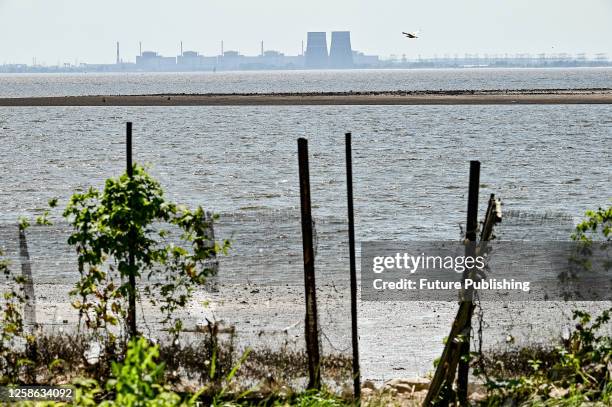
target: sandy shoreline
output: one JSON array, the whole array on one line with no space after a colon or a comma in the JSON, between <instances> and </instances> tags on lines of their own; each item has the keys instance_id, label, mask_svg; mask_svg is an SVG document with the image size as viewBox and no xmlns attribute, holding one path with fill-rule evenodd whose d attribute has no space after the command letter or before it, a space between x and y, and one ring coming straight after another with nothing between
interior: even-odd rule
<instances>
[{"instance_id":1,"label":"sandy shoreline","mask_svg":"<svg viewBox=\"0 0 612 407\"><path fill-rule=\"evenodd\" d=\"M0 106L5 107L34 106L259 106L340 105L495 105L518 104L612 104L612 88L596 88L592 89L540 89L494 90L422 91L368 92L291 93L249 94L167 94L145 95L107 95L85 96L35 97L0 98Z\"/></svg>"},{"instance_id":2,"label":"sandy shoreline","mask_svg":"<svg viewBox=\"0 0 612 407\"><path fill-rule=\"evenodd\" d=\"M359 301L359 331L363 378L379 382L396 377L422 377L432 370L433 362L441 353L444 341L456 312L457 304L453 302L433 302L411 301L397 302ZM194 332L196 327L207 320L222 321L222 326L234 326L237 334L236 340L239 347L282 349L284 345L300 350L304 345L304 316L303 285L218 284L215 291L201 290L195 291L193 300L176 314L184 321L187 332ZM502 303L496 302L484 304L485 328L485 348L503 346L510 335L514 344L543 343L558 338L563 326L573 326L570 316L573 308L588 309L597 314L610 303L514 302ZM322 352L350 354L350 316L348 287L321 283L317 290ZM71 307L68 293L73 287L69 284L35 284L36 322L48 332L77 329L78 313ZM138 308L139 322L142 330L155 337L160 333L159 314L144 301Z\"/></svg>"}]
</instances>

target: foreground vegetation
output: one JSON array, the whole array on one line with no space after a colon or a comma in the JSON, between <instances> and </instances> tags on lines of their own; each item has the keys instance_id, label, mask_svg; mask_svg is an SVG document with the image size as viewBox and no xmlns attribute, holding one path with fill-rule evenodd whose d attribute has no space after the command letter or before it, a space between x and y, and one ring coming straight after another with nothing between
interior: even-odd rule
<instances>
[{"instance_id":1,"label":"foreground vegetation","mask_svg":"<svg viewBox=\"0 0 612 407\"><path fill-rule=\"evenodd\" d=\"M75 298L73 306L79 313L86 329L80 333L49 336L25 328L21 310L27 301L23 276L12 276L9 263L0 256L0 271L7 279L0 317L0 385L71 384L76 389L74 402L37 403L48 406L194 406L199 405L332 406L355 405L349 392L343 392L343 384L350 383L350 360L341 356L323 357L321 369L328 381L328 390L317 392L295 392L306 366L305 354L287 349L276 351L235 349L233 333L223 341L217 326L211 323L198 342L182 343L183 326L174 311L188 302L193 291L213 273L209 260L229 249L229 242L213 242L207 232L211 220L201 207L193 210L165 201L161 187L143 168L135 166L133 178L126 175L108 180L103 191L90 190L73 196L63 213L74 227L69 242L77 252L81 277L72 293ZM583 311L574 311L575 329L556 346L474 355L472 364L476 375L487 393L473 403L488 406L612 406L612 339L610 335L610 314L609 310L594 317ZM142 293L158 306L170 336L166 342L155 343L134 330L134 309L130 302L137 293L134 283L143 283ZM574 239L588 245L601 241L610 242L612 212L612 207L587 213L587 219L577 227ZM400 396L392 388L368 391L362 404L374 406L419 404L415 392ZM172 232L178 230L177 243L167 243ZM36 223L49 224L46 212ZM26 229L29 221L22 219L19 227ZM23 401L22 406L34 405Z\"/></svg>"},{"instance_id":2,"label":"foreground vegetation","mask_svg":"<svg viewBox=\"0 0 612 407\"><path fill-rule=\"evenodd\" d=\"M55 374L56 379L44 383L71 383L76 389L74 402L21 403L20 406L127 406L193 406L202 405L225 406L342 406L356 405L349 394L336 391L310 392L296 392L279 380L278 372L299 360L302 373L307 369L303 355L294 355L295 359L271 360L264 357L266 362L252 372L252 385L248 385L249 360L254 355L246 351L229 367L227 354L210 354L197 372L182 366L172 366L171 350L141 337L130 339L125 354L114 361L109 361L110 369L102 375L104 363L84 367L78 376L67 380L67 375L74 373L74 367L57 358L44 368ZM490 406L612 406L612 338L609 333L610 309L595 317L581 311L574 312L576 326L567 339L562 339L557 346L525 348L487 353L474 360L475 374L483 384L486 393L482 399L473 399L473 405ZM421 400L418 393L400 394L392 388L384 387L378 390L368 392L362 402L363 406L416 406ZM21 364L21 374L15 384L33 383L27 374L27 364ZM195 373L203 375L195 383L207 383L189 386L181 379ZM50 345L44 352L52 352L59 343L49 337L39 345ZM179 349L178 358L188 357L193 350ZM265 368L276 373L266 377ZM335 365L327 360L325 370ZM350 375L350 365L346 364L344 368Z\"/></svg>"},{"instance_id":3,"label":"foreground vegetation","mask_svg":"<svg viewBox=\"0 0 612 407\"><path fill-rule=\"evenodd\" d=\"M611 308L594 318L584 311L574 311L576 326L567 339L562 339L558 346L546 347L521 348L504 352L493 352L484 355L475 364L475 374L481 378L487 387L487 405L497 406L511 400L513 405L530 406L578 406L589 405L612 406L612 338L609 332L610 314Z\"/></svg>"}]
</instances>

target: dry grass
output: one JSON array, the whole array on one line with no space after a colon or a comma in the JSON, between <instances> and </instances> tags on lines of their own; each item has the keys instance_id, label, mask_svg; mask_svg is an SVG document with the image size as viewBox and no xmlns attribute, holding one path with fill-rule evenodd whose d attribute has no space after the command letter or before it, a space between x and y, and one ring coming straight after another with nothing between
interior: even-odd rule
<instances>
[{"instance_id":1,"label":"dry grass","mask_svg":"<svg viewBox=\"0 0 612 407\"><path fill-rule=\"evenodd\" d=\"M21 370L18 382L23 385L32 384L66 384L77 378L93 378L100 382L106 381L110 375L112 361L121 361L124 351L122 343L102 343L100 357L96 363L87 360L86 355L94 338L81 334L40 334L35 337L28 354L24 351L16 351L13 356L15 360L28 358L33 363ZM215 331L208 333L202 333L196 341L174 344L169 341L159 343L160 356L158 361L166 364L166 381L181 391L190 391L207 385L213 390L219 387L225 378L240 360L244 351L235 347L235 339L233 334L223 339ZM252 350L242 364L234 381L236 390L256 386L262 393L273 393L280 389L301 388L307 375L307 358L305 352L293 349L287 346L280 349L260 348ZM351 359L346 355L323 355L322 360L322 374L327 384L338 390L351 381Z\"/></svg>"}]
</instances>

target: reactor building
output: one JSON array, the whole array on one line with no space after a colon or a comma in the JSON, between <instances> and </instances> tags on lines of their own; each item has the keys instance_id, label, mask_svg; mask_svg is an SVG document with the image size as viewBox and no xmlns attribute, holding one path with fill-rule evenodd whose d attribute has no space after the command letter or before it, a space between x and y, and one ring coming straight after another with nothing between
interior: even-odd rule
<instances>
[{"instance_id":1,"label":"reactor building","mask_svg":"<svg viewBox=\"0 0 612 407\"><path fill-rule=\"evenodd\" d=\"M343 69L353 68L353 54L350 37L350 31L333 31L332 35L329 59L329 64L330 68Z\"/></svg>"},{"instance_id":2,"label":"reactor building","mask_svg":"<svg viewBox=\"0 0 612 407\"><path fill-rule=\"evenodd\" d=\"M307 32L307 46L305 54L305 67L309 69L320 69L328 67L328 52L326 36L326 32Z\"/></svg>"}]
</instances>

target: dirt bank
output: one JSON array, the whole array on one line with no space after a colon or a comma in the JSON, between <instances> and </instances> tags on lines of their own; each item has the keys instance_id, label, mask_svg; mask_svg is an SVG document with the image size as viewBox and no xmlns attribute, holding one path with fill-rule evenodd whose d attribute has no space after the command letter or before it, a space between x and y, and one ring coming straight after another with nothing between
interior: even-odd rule
<instances>
[{"instance_id":1,"label":"dirt bank","mask_svg":"<svg viewBox=\"0 0 612 407\"><path fill-rule=\"evenodd\" d=\"M112 95L14 98L0 98L0 106L8 107L25 106L257 106L326 105L473 105L536 104L612 104L612 88L594 88L592 89L544 89L421 91L366 92L302 93L238 94L167 94L145 95Z\"/></svg>"}]
</instances>

